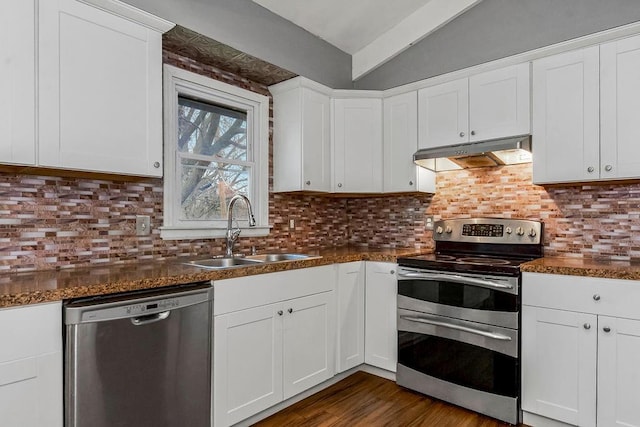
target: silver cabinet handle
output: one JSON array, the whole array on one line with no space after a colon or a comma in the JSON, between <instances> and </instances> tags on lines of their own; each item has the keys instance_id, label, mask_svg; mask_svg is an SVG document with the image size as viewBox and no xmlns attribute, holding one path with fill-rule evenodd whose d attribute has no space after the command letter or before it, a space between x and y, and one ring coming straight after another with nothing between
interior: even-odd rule
<instances>
[{"instance_id":1,"label":"silver cabinet handle","mask_svg":"<svg viewBox=\"0 0 640 427\"><path fill-rule=\"evenodd\" d=\"M338 186L340 189L342 187L342 183L338 183L337 187Z\"/></svg>"},{"instance_id":2,"label":"silver cabinet handle","mask_svg":"<svg viewBox=\"0 0 640 427\"><path fill-rule=\"evenodd\" d=\"M612 169L612 165L606 165L604 169L606 170L604 171L610 172Z\"/></svg>"},{"instance_id":3,"label":"silver cabinet handle","mask_svg":"<svg viewBox=\"0 0 640 427\"><path fill-rule=\"evenodd\" d=\"M390 270L390 274L393 275L395 274L395 270Z\"/></svg>"},{"instance_id":4,"label":"silver cabinet handle","mask_svg":"<svg viewBox=\"0 0 640 427\"><path fill-rule=\"evenodd\" d=\"M311 181L309 180L308 180L304 183L308 186L312 185L311 184Z\"/></svg>"},{"instance_id":5,"label":"silver cabinet handle","mask_svg":"<svg viewBox=\"0 0 640 427\"><path fill-rule=\"evenodd\" d=\"M412 186L413 186L414 182L413 184L413 181L409 181L409 185Z\"/></svg>"},{"instance_id":6,"label":"silver cabinet handle","mask_svg":"<svg viewBox=\"0 0 640 427\"><path fill-rule=\"evenodd\" d=\"M154 168L159 168L160 166L160 162L157 161L153 163Z\"/></svg>"},{"instance_id":7,"label":"silver cabinet handle","mask_svg":"<svg viewBox=\"0 0 640 427\"><path fill-rule=\"evenodd\" d=\"M472 137L474 135L476 135L476 133L473 129L471 132Z\"/></svg>"},{"instance_id":8,"label":"silver cabinet handle","mask_svg":"<svg viewBox=\"0 0 640 427\"><path fill-rule=\"evenodd\" d=\"M602 297L598 294L594 294L593 296L593 300L595 301L599 301L601 298Z\"/></svg>"},{"instance_id":9,"label":"silver cabinet handle","mask_svg":"<svg viewBox=\"0 0 640 427\"><path fill-rule=\"evenodd\" d=\"M437 274L427 273L401 273L398 277L405 278L414 278L430 280L442 280L464 284L472 285L501 290L506 289L513 289L513 285L493 282L488 280L472 278L453 274L441 273Z\"/></svg>"},{"instance_id":10,"label":"silver cabinet handle","mask_svg":"<svg viewBox=\"0 0 640 427\"><path fill-rule=\"evenodd\" d=\"M283 312L284 311L281 310L277 311L277 314L280 316L284 315L283 314Z\"/></svg>"},{"instance_id":11,"label":"silver cabinet handle","mask_svg":"<svg viewBox=\"0 0 640 427\"><path fill-rule=\"evenodd\" d=\"M293 311L292 307L291 309L290 307L287 311L289 311L287 312L291 314Z\"/></svg>"},{"instance_id":12,"label":"silver cabinet handle","mask_svg":"<svg viewBox=\"0 0 640 427\"><path fill-rule=\"evenodd\" d=\"M584 329L589 330L591 327L592 326L588 323L586 323L583 325Z\"/></svg>"},{"instance_id":13,"label":"silver cabinet handle","mask_svg":"<svg viewBox=\"0 0 640 427\"><path fill-rule=\"evenodd\" d=\"M464 137L465 135L465 133L464 132L460 132L459 135L460 137Z\"/></svg>"},{"instance_id":14,"label":"silver cabinet handle","mask_svg":"<svg viewBox=\"0 0 640 427\"><path fill-rule=\"evenodd\" d=\"M170 315L170 311L166 311L158 313L151 315L143 316L131 318L131 323L136 326L141 326L153 323L167 319Z\"/></svg>"},{"instance_id":15,"label":"silver cabinet handle","mask_svg":"<svg viewBox=\"0 0 640 427\"><path fill-rule=\"evenodd\" d=\"M590 166L587 168L587 172L589 173L593 173L595 169L593 168L595 167Z\"/></svg>"},{"instance_id":16,"label":"silver cabinet handle","mask_svg":"<svg viewBox=\"0 0 640 427\"><path fill-rule=\"evenodd\" d=\"M406 316L400 316L400 318L406 320L419 323L428 324L436 326L440 326L444 327L474 334L498 340L505 341L512 341L511 337L499 333L480 330L439 320L430 319L422 317Z\"/></svg>"},{"instance_id":17,"label":"silver cabinet handle","mask_svg":"<svg viewBox=\"0 0 640 427\"><path fill-rule=\"evenodd\" d=\"M609 333L611 330L611 328L607 326L605 326L604 328L603 326L603 330L605 333Z\"/></svg>"}]
</instances>

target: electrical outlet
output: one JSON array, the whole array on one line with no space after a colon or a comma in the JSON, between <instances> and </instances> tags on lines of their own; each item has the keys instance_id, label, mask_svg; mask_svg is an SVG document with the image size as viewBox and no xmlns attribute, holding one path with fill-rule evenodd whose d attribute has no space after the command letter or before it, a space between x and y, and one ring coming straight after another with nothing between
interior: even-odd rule
<instances>
[{"instance_id":1,"label":"electrical outlet","mask_svg":"<svg viewBox=\"0 0 640 427\"><path fill-rule=\"evenodd\" d=\"M428 230L433 230L434 228L434 217L432 216L426 216L425 219L425 229Z\"/></svg>"},{"instance_id":2,"label":"electrical outlet","mask_svg":"<svg viewBox=\"0 0 640 427\"><path fill-rule=\"evenodd\" d=\"M293 230L294 228L295 230L295 221L292 217L290 220L289 218L289 229Z\"/></svg>"},{"instance_id":3,"label":"electrical outlet","mask_svg":"<svg viewBox=\"0 0 640 427\"><path fill-rule=\"evenodd\" d=\"M141 235L149 235L151 230L150 229L150 216L144 215L136 215L136 235L140 236Z\"/></svg>"}]
</instances>

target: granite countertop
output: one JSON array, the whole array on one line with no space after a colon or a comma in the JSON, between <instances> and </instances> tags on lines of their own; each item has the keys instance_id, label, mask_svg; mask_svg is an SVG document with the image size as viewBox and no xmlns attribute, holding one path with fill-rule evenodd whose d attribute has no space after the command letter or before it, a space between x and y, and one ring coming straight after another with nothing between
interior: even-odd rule
<instances>
[{"instance_id":1,"label":"granite countertop","mask_svg":"<svg viewBox=\"0 0 640 427\"><path fill-rule=\"evenodd\" d=\"M640 262L628 261L615 261L561 257L560 257L546 257L525 263L521 267L521 271L526 272L567 275L619 279L636 280L640 280Z\"/></svg>"},{"instance_id":2,"label":"granite countertop","mask_svg":"<svg viewBox=\"0 0 640 427\"><path fill-rule=\"evenodd\" d=\"M66 270L57 270L22 273L11 273L0 275L0 307L6 307L48 302L80 297L101 295L135 290L157 288L167 286L201 281L218 280L302 268L364 260L388 262L395 262L398 256L418 255L420 251L413 249L383 249L347 246L343 247L307 251L298 249L297 252L313 255L320 255L320 258L262 264L217 270L210 270L182 264L190 260L207 258L209 255L175 258L164 260L105 266L86 267Z\"/></svg>"}]
</instances>

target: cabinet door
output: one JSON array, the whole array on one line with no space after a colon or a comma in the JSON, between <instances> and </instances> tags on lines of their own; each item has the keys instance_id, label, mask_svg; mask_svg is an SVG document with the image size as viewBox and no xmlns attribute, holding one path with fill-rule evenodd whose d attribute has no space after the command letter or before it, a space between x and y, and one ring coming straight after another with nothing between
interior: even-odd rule
<instances>
[{"instance_id":1,"label":"cabinet door","mask_svg":"<svg viewBox=\"0 0 640 427\"><path fill-rule=\"evenodd\" d=\"M468 80L466 78L422 89L418 92L419 106L419 148L428 148L459 144L468 141L469 115L469 93Z\"/></svg>"},{"instance_id":2,"label":"cabinet door","mask_svg":"<svg viewBox=\"0 0 640 427\"><path fill-rule=\"evenodd\" d=\"M162 176L162 73L161 34L142 25L76 0L53 0L39 2L39 164L44 166L113 173L153 176Z\"/></svg>"},{"instance_id":3,"label":"cabinet door","mask_svg":"<svg viewBox=\"0 0 640 427\"><path fill-rule=\"evenodd\" d=\"M600 178L599 159L599 47L595 46L541 59L533 62L533 135L534 142L533 153L533 182L538 183L566 182L594 180Z\"/></svg>"},{"instance_id":4,"label":"cabinet door","mask_svg":"<svg viewBox=\"0 0 640 427\"><path fill-rule=\"evenodd\" d=\"M275 91L273 98L274 129L273 144L273 183L275 192L298 191L306 190L327 192L331 190L331 179L330 100L329 96L304 87L297 86L283 91Z\"/></svg>"},{"instance_id":5,"label":"cabinet door","mask_svg":"<svg viewBox=\"0 0 640 427\"><path fill-rule=\"evenodd\" d=\"M364 99L334 99L334 115L333 166L333 192L382 192L383 175L382 170L382 103L381 99L362 98Z\"/></svg>"},{"instance_id":6,"label":"cabinet door","mask_svg":"<svg viewBox=\"0 0 640 427\"><path fill-rule=\"evenodd\" d=\"M601 45L600 49L601 83L601 129L600 170L601 178L636 178L640 176L640 126L638 126L638 117L640 117L640 73L640 35Z\"/></svg>"},{"instance_id":7,"label":"cabinet door","mask_svg":"<svg viewBox=\"0 0 640 427\"><path fill-rule=\"evenodd\" d=\"M395 272L397 268L396 264L377 262L366 262L365 314L365 362L370 365L395 372L397 361L397 281Z\"/></svg>"},{"instance_id":8,"label":"cabinet door","mask_svg":"<svg viewBox=\"0 0 640 427\"><path fill-rule=\"evenodd\" d=\"M418 119L417 112L417 91L403 94L384 99L384 139L383 143L384 153L384 175L383 192L407 192L412 191L435 192L435 173L415 165L412 160L413 155L417 150Z\"/></svg>"},{"instance_id":9,"label":"cabinet door","mask_svg":"<svg viewBox=\"0 0 640 427\"><path fill-rule=\"evenodd\" d=\"M640 384L640 370L637 365L640 358L640 321L600 316L598 322L598 409L597 422L598 426L640 426L640 393L638 393L638 384Z\"/></svg>"},{"instance_id":10,"label":"cabinet door","mask_svg":"<svg viewBox=\"0 0 640 427\"><path fill-rule=\"evenodd\" d=\"M214 359L213 363L214 403L214 423L217 427L232 425L269 407L280 402L283 396L282 377L282 317L283 309L281 304L273 304L214 317Z\"/></svg>"},{"instance_id":11,"label":"cabinet door","mask_svg":"<svg viewBox=\"0 0 640 427\"><path fill-rule=\"evenodd\" d=\"M4 163L27 164L35 165L35 89L36 85L35 76L35 34L36 12L34 0L8 0L3 2L3 11L0 15L0 80L0 133L0 162Z\"/></svg>"},{"instance_id":12,"label":"cabinet door","mask_svg":"<svg viewBox=\"0 0 640 427\"><path fill-rule=\"evenodd\" d=\"M335 371L335 308L333 304L334 292L323 293L284 302L283 364L284 368L284 400L289 398L332 377Z\"/></svg>"},{"instance_id":13,"label":"cabinet door","mask_svg":"<svg viewBox=\"0 0 640 427\"><path fill-rule=\"evenodd\" d=\"M338 264L337 271L338 276L337 285L338 319L338 331L337 372L342 372L364 363L365 329L364 325L365 289L365 271L363 262L353 262L344 264Z\"/></svg>"},{"instance_id":14,"label":"cabinet door","mask_svg":"<svg viewBox=\"0 0 640 427\"><path fill-rule=\"evenodd\" d=\"M522 307L522 410L573 425L588 427L596 425L596 369L597 335L597 316L587 314L526 306Z\"/></svg>"},{"instance_id":15,"label":"cabinet door","mask_svg":"<svg viewBox=\"0 0 640 427\"><path fill-rule=\"evenodd\" d=\"M475 75L469 78L469 141L475 141L491 139L513 135L529 134L530 130L530 96L529 63L516 65Z\"/></svg>"},{"instance_id":16,"label":"cabinet door","mask_svg":"<svg viewBox=\"0 0 640 427\"><path fill-rule=\"evenodd\" d=\"M63 384L62 323L61 302L29 306L0 309L0 385L0 424L4 427L38 427L42 426L63 427Z\"/></svg>"}]
</instances>

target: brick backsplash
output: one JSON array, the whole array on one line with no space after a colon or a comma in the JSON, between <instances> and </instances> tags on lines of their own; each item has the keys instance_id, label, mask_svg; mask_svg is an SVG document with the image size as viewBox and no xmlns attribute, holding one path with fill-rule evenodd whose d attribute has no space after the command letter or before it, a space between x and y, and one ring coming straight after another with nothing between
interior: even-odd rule
<instances>
[{"instance_id":1,"label":"brick backsplash","mask_svg":"<svg viewBox=\"0 0 640 427\"><path fill-rule=\"evenodd\" d=\"M596 256L613 259L640 258L640 184L570 185L545 188L531 184L531 164L438 173L435 195L396 195L384 197L342 198L300 194L269 194L269 221L273 228L267 238L240 238L237 247L240 252L248 252L253 245L258 250L294 250L351 244L378 247L413 247L430 249L433 245L431 232L425 230L424 216L433 215L436 219L473 216L530 218L545 221L545 250L547 254L581 257ZM160 259L199 254L223 254L225 239L163 241L158 234L162 219L163 188L161 179L147 179L134 182L100 179L29 175L0 172L0 271L9 272L131 262L146 259ZM165 51L165 62L267 95L267 87L238 76ZM152 232L149 236L135 236L135 214L150 215ZM289 219L295 219L295 230L289 230Z\"/></svg>"}]
</instances>

